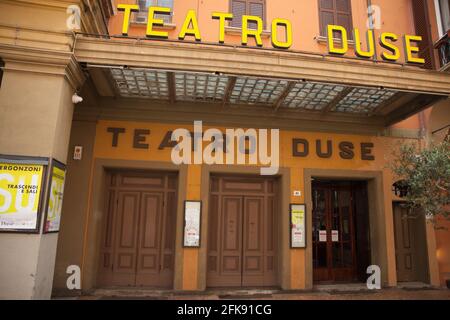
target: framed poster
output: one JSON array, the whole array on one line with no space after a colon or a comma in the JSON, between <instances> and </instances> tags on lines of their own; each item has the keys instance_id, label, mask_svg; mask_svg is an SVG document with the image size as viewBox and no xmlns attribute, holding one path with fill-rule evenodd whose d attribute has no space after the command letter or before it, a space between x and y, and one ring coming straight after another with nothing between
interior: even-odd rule
<instances>
[{"instance_id":1,"label":"framed poster","mask_svg":"<svg viewBox=\"0 0 450 320\"><path fill-rule=\"evenodd\" d=\"M47 158L39 158L7 156L0 155L0 232L40 233L40 223L47 170L49 162Z\"/></svg>"},{"instance_id":2,"label":"framed poster","mask_svg":"<svg viewBox=\"0 0 450 320\"><path fill-rule=\"evenodd\" d=\"M290 204L290 242L291 248L306 248L306 204Z\"/></svg>"},{"instance_id":3,"label":"framed poster","mask_svg":"<svg viewBox=\"0 0 450 320\"><path fill-rule=\"evenodd\" d=\"M66 172L66 166L58 161L53 159L49 173L49 184L48 188L46 205L44 225L44 233L54 233L59 232L60 226L62 207L64 191Z\"/></svg>"},{"instance_id":4,"label":"framed poster","mask_svg":"<svg viewBox=\"0 0 450 320\"><path fill-rule=\"evenodd\" d=\"M200 248L201 217L201 213L202 205L201 201L185 201L184 206L184 226L183 243L183 247L188 248Z\"/></svg>"}]
</instances>

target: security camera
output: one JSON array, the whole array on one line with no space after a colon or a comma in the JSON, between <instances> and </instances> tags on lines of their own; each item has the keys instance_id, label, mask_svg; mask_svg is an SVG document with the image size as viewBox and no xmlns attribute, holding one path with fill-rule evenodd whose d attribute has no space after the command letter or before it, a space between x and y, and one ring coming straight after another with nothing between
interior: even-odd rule
<instances>
[{"instance_id":1,"label":"security camera","mask_svg":"<svg viewBox=\"0 0 450 320\"><path fill-rule=\"evenodd\" d=\"M72 100L73 104L78 104L82 102L83 102L83 98L81 97L76 93L72 96Z\"/></svg>"}]
</instances>

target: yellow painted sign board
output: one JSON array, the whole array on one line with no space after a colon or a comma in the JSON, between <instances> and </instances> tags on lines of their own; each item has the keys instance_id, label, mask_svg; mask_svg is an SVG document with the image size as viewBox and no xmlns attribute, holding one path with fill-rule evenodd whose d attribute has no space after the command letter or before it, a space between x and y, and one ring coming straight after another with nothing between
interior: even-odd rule
<instances>
[{"instance_id":1,"label":"yellow painted sign board","mask_svg":"<svg viewBox=\"0 0 450 320\"><path fill-rule=\"evenodd\" d=\"M7 162L0 162L0 231L27 231L32 232L38 230L40 202L41 196L43 189L43 180L45 169L45 165L7 163Z\"/></svg>"},{"instance_id":2,"label":"yellow painted sign board","mask_svg":"<svg viewBox=\"0 0 450 320\"><path fill-rule=\"evenodd\" d=\"M291 248L306 248L306 224L305 220L306 216L306 206L303 204L290 204L290 214L291 220L290 218L291 232Z\"/></svg>"},{"instance_id":3,"label":"yellow painted sign board","mask_svg":"<svg viewBox=\"0 0 450 320\"><path fill-rule=\"evenodd\" d=\"M58 232L60 228L61 215L63 199L65 179L66 174L65 169L61 166L57 165L53 165L51 172L50 188L45 220L44 231L45 233Z\"/></svg>"}]
</instances>

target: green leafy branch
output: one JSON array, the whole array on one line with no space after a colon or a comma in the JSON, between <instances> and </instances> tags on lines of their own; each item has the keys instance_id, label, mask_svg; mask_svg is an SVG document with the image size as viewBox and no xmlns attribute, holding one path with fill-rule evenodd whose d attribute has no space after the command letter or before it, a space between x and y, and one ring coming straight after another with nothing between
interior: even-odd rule
<instances>
[{"instance_id":1,"label":"green leafy branch","mask_svg":"<svg viewBox=\"0 0 450 320\"><path fill-rule=\"evenodd\" d=\"M427 218L434 220L435 217L441 216L450 221L450 141L444 141L440 143L435 143L424 149L419 151L416 145L410 144L401 145L397 152L394 155L394 160L390 163L390 167L395 176L400 179L407 190L405 197L406 205L413 209L420 209L425 214ZM417 212L419 210L409 210Z\"/></svg>"}]
</instances>

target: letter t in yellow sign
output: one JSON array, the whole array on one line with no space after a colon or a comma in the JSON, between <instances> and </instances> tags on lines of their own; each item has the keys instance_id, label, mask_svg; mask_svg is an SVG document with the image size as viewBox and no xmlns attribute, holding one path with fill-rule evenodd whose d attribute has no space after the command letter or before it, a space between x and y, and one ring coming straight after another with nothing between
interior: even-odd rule
<instances>
[{"instance_id":1,"label":"letter t in yellow sign","mask_svg":"<svg viewBox=\"0 0 450 320\"><path fill-rule=\"evenodd\" d=\"M138 5L119 4L118 7L118 11L124 12L124 16L122 30L122 35L127 36L129 28L131 13L135 12L139 12L139 5Z\"/></svg>"},{"instance_id":2,"label":"letter t in yellow sign","mask_svg":"<svg viewBox=\"0 0 450 320\"><path fill-rule=\"evenodd\" d=\"M214 19L218 19L220 24L219 25L219 43L224 43L225 41L225 22L228 20L232 20L234 15L229 13L213 12L212 17Z\"/></svg>"}]
</instances>

